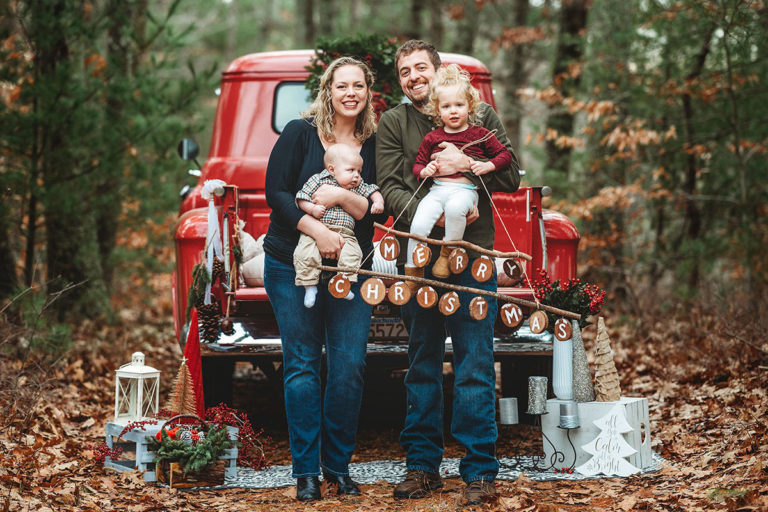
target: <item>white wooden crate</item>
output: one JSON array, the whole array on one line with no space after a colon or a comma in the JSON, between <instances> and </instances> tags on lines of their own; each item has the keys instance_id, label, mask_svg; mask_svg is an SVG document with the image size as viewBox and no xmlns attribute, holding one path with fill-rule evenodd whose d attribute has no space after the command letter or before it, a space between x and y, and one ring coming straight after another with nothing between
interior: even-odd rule
<instances>
[{"instance_id":1,"label":"white wooden crate","mask_svg":"<svg viewBox=\"0 0 768 512\"><path fill-rule=\"evenodd\" d=\"M584 402L578 403L578 409L580 420L580 428L570 430L570 439L576 450L576 466L586 463L592 456L580 447L594 440L600 434L600 429L594 425L593 421L607 415L616 404L622 404L625 408L627 421L633 430L623 435L628 444L638 452L626 458L629 462L639 469L644 469L653 465L652 456L648 402L646 398L638 398L622 397L619 401L611 402ZM573 450L568 442L566 430L559 428L560 412L560 405L564 401L557 399L548 399L546 406L548 414L542 416L542 430L555 446L558 451L563 452L565 459L563 466L568 466L573 459ZM553 451L552 447L544 440L545 459L549 461Z\"/></svg>"},{"instance_id":2,"label":"white wooden crate","mask_svg":"<svg viewBox=\"0 0 768 512\"><path fill-rule=\"evenodd\" d=\"M144 481L153 482L157 480L154 461L155 453L149 450L146 436L155 436L163 422L153 425L144 425L145 430L136 429L126 432L119 440L118 437L125 427L126 423L114 422L107 422L106 427L106 443L111 450L115 447L123 448L125 455L129 457L133 454L133 458L122 458L114 461L107 456L104 466L121 471L136 469L144 472ZM225 478L235 478L237 474L237 463L238 451L236 446L226 451L220 458L227 460L227 466ZM228 426L231 440L237 438L238 428Z\"/></svg>"}]
</instances>

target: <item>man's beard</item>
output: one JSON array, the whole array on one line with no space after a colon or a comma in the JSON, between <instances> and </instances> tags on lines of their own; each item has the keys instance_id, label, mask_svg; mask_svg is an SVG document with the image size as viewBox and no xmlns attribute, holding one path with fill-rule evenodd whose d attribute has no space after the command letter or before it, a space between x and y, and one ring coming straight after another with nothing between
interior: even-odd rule
<instances>
[{"instance_id":1,"label":"man's beard","mask_svg":"<svg viewBox=\"0 0 768 512\"><path fill-rule=\"evenodd\" d=\"M429 96L427 96L423 98L418 100L414 100L412 99L411 101L414 106L415 107L420 110L427 106L429 102Z\"/></svg>"}]
</instances>

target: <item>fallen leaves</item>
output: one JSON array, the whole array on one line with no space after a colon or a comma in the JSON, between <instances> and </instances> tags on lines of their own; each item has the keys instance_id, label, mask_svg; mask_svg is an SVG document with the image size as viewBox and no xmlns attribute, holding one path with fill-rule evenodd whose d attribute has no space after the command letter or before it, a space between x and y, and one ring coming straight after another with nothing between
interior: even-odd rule
<instances>
[{"instance_id":1,"label":"fallen leaves","mask_svg":"<svg viewBox=\"0 0 768 512\"><path fill-rule=\"evenodd\" d=\"M626 395L649 397L652 446L668 460L657 472L625 479L536 482L523 474L516 482L498 481L499 502L468 509L542 512L680 510L690 511L731 510L768 510L768 375L738 346L706 333L718 331L718 320L693 311L679 317L664 316L664 321L648 321L641 330L634 324L610 325L617 365ZM392 497L393 484L385 482L361 486L361 498L330 496L316 503L296 503L294 487L262 490L240 489L182 492L144 483L141 473L108 471L94 464L86 445L103 441L103 428L113 409L114 369L128 359L131 351L139 346L165 375L174 375L181 357L166 316L136 327L86 328L70 361L50 374L36 375L25 371L19 362L0 358L0 375L19 375L6 385L17 386L21 375L25 386L40 390L37 403L29 402L31 422L9 420L0 431L0 512L16 510L96 511L115 510L147 512L157 510L228 511L292 510L299 511L405 510L423 512L462 510L463 483L457 479L445 479L445 488L422 500L398 501ZM396 429L379 427L360 432L355 460L404 459ZM277 446L271 462L284 464L289 461L287 436L284 430L270 432ZM502 429L497 451L500 456L509 456L513 441ZM447 436L446 456L462 456L461 446ZM589 349L595 332L587 328L584 337ZM37 377L51 386L38 386ZM171 378L160 382L169 388Z\"/></svg>"}]
</instances>

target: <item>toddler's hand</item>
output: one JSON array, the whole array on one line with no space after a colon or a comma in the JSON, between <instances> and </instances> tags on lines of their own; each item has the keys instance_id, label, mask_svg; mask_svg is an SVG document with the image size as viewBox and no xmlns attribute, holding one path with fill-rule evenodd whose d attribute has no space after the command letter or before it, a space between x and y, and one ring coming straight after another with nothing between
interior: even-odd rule
<instances>
[{"instance_id":1,"label":"toddler's hand","mask_svg":"<svg viewBox=\"0 0 768 512\"><path fill-rule=\"evenodd\" d=\"M434 176L439 170L439 165L437 161L433 160L425 167L420 171L420 177L423 179Z\"/></svg>"},{"instance_id":2,"label":"toddler's hand","mask_svg":"<svg viewBox=\"0 0 768 512\"><path fill-rule=\"evenodd\" d=\"M491 161L485 162L477 161L473 161L470 168L473 173L478 176L491 172L495 170L495 166Z\"/></svg>"},{"instance_id":3,"label":"toddler's hand","mask_svg":"<svg viewBox=\"0 0 768 512\"><path fill-rule=\"evenodd\" d=\"M372 202L370 212L373 214L378 214L383 212L384 208L384 200L383 196L379 190L372 192L370 198Z\"/></svg>"},{"instance_id":4,"label":"toddler's hand","mask_svg":"<svg viewBox=\"0 0 768 512\"><path fill-rule=\"evenodd\" d=\"M318 219L322 218L326 210L326 207L320 204L314 204L311 212L312 216Z\"/></svg>"}]
</instances>

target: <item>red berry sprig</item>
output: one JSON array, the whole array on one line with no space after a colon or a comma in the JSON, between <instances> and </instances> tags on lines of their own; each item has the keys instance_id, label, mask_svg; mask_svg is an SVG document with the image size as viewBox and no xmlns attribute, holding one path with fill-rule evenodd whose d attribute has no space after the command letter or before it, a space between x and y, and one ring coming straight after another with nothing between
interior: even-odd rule
<instances>
[{"instance_id":1,"label":"red berry sprig","mask_svg":"<svg viewBox=\"0 0 768 512\"><path fill-rule=\"evenodd\" d=\"M146 430L145 425L156 425L159 421L150 419L148 420L143 420L133 421L129 422L119 434L118 438L120 438L125 434L130 431L135 429L139 430L144 431Z\"/></svg>"},{"instance_id":2,"label":"red berry sprig","mask_svg":"<svg viewBox=\"0 0 768 512\"><path fill-rule=\"evenodd\" d=\"M240 448L238 452L238 465L247 466L257 470L262 469L268 466L267 450L274 449L271 438L265 435L263 429L255 431L245 413L229 407L222 403L217 406L207 409L205 413L205 420L216 424L233 426L239 428L238 441Z\"/></svg>"},{"instance_id":3,"label":"red berry sprig","mask_svg":"<svg viewBox=\"0 0 768 512\"><path fill-rule=\"evenodd\" d=\"M114 449L110 449L106 442L102 442L99 444L90 444L86 446L87 450L93 451L94 455L93 458L98 464L103 465L107 456L111 459L119 459L123 451L121 447L115 447Z\"/></svg>"}]
</instances>

